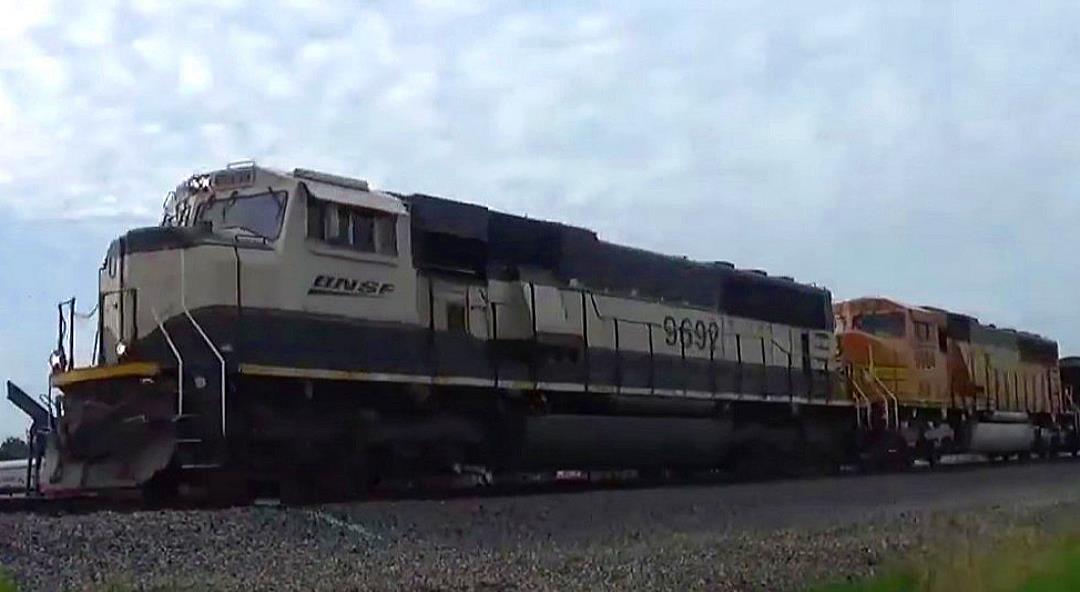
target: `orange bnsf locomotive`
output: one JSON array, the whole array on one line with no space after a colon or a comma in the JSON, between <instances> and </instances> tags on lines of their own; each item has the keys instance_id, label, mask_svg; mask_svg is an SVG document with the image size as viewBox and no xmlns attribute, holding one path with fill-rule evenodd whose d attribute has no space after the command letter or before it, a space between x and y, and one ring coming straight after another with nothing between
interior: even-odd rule
<instances>
[{"instance_id":1,"label":"orange bnsf locomotive","mask_svg":"<svg viewBox=\"0 0 1080 592\"><path fill-rule=\"evenodd\" d=\"M1038 337L985 327L971 318L872 299L833 305L828 290L721 262L690 261L608 243L585 229L516 216L437 197L377 191L361 180L307 170L282 171L245 164L191 177L170 194L160 226L131 230L111 244L99 273L98 326L92 363L76 365L71 328L60 338L50 379L57 403L45 411L12 384L8 389L32 416L44 450L38 486L45 495L61 495L133 489L169 496L192 491L248 496L274 489L285 496L356 495L383 479L470 471L485 475L582 470L686 471L723 469L746 473L829 471L849 462L902 463L955 451L1024 455L1076 447L1073 411L1058 378L1056 345Z\"/></svg>"},{"instance_id":2,"label":"orange bnsf locomotive","mask_svg":"<svg viewBox=\"0 0 1080 592\"><path fill-rule=\"evenodd\" d=\"M858 417L871 426L876 420L885 430L870 430L874 435L891 434L890 446L934 460L942 453L959 452L983 453L995 458L1011 455L1048 454L1066 448L1077 449L1074 407L1067 389L1063 388L1059 368L1057 344L1037 335L982 324L974 318L933 308L907 306L882 298L863 298L837 304L836 313L839 354L844 363L846 383L855 405L866 412Z\"/></svg>"}]
</instances>

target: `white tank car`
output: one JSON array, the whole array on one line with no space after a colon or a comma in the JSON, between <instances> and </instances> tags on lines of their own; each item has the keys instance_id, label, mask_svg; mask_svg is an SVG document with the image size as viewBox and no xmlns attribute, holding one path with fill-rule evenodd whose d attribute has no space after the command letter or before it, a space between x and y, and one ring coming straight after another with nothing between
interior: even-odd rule
<instances>
[{"instance_id":1,"label":"white tank car","mask_svg":"<svg viewBox=\"0 0 1080 592\"><path fill-rule=\"evenodd\" d=\"M22 460L6 460L0 461L0 494L8 495L16 493L25 493L27 490L27 473L28 461L24 459Z\"/></svg>"},{"instance_id":2,"label":"white tank car","mask_svg":"<svg viewBox=\"0 0 1080 592\"><path fill-rule=\"evenodd\" d=\"M111 244L100 272L100 324L96 361L78 369L64 356L50 379L64 394L60 428L48 447L42 489L77 490L154 485L168 489L186 481L298 484L331 474L334 487L362 488L378 476L463 466L553 469L715 467L746 461L749 441L767 443L754 449L815 450L835 461L854 416L850 400L836 389L830 293L823 289L718 262L700 262L614 245L581 228L519 217L443 198L376 191L363 181L300 169L284 172L246 164L192 177L170 194L161 226L132 230Z\"/></svg>"}]
</instances>

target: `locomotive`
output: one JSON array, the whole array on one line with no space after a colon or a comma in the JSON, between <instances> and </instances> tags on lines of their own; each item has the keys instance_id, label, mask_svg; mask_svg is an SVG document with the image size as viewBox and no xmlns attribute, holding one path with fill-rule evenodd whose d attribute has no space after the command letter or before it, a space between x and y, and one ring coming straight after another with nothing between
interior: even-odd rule
<instances>
[{"instance_id":1,"label":"locomotive","mask_svg":"<svg viewBox=\"0 0 1080 592\"><path fill-rule=\"evenodd\" d=\"M838 345L847 373L847 383L855 403L869 413L879 401L886 432L899 441L898 447L934 462L943 453L972 452L1000 458L1012 455L1049 455L1059 450L1077 450L1076 415L1069 388L1063 385L1056 343L1034 334L982 324L975 318L931 307L908 306L885 298L861 298L836 305Z\"/></svg>"},{"instance_id":2,"label":"locomotive","mask_svg":"<svg viewBox=\"0 0 1080 592\"><path fill-rule=\"evenodd\" d=\"M983 326L969 317L869 298L836 305L827 289L718 261L692 261L606 242L587 229L517 216L442 197L375 190L362 180L303 169L284 171L241 163L186 179L167 197L160 226L131 230L111 243L100 270L94 362L76 365L71 321L52 358L51 388L60 393L50 411L39 488L48 495L133 489L170 495L191 491L244 496L271 489L283 495L360 494L381 479L477 470L489 474L534 471L630 469L647 472L724 469L752 473L776 469L831 470L853 460L889 462L962 450L1008 455L1076 448L1073 406L1064 398L1053 341Z\"/></svg>"}]
</instances>

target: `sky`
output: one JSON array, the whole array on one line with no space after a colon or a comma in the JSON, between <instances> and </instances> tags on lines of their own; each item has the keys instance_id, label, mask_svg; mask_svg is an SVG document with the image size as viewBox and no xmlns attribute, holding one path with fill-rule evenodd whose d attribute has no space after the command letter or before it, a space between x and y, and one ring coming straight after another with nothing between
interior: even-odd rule
<instances>
[{"instance_id":1,"label":"sky","mask_svg":"<svg viewBox=\"0 0 1080 592\"><path fill-rule=\"evenodd\" d=\"M84 311L94 303L97 269L111 238L132 227L157 223L164 194L189 174L246 158L281 168L304 167L369 179L378 188L447 196L521 214L590 227L609 240L694 258L729 261L827 286L837 299L876 294L946 308L1054 337L1066 353L1080 353L1076 227L1080 219L1080 61L1080 5L1074 2L822 0L813 3L742 0L738 2L397 0L391 1L211 0L0 1L0 263L0 374L36 393L45 391L48 353L56 346L56 301L76 295ZM0 434L22 432L25 419L0 403Z\"/></svg>"}]
</instances>

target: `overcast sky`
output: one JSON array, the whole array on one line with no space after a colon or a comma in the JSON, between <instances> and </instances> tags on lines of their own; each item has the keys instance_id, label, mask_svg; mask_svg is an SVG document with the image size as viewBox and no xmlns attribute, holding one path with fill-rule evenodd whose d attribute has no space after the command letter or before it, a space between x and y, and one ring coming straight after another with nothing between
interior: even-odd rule
<instances>
[{"instance_id":1,"label":"overcast sky","mask_svg":"<svg viewBox=\"0 0 1080 592\"><path fill-rule=\"evenodd\" d=\"M191 172L249 158L284 168L298 166L368 178L382 188L438 194L593 228L608 239L695 258L728 260L828 286L838 298L876 294L948 308L1055 337L1066 352L1080 353L1076 229L1080 221L1080 32L1077 2L950 1L684 2L492 2L453 0L338 2L214 0L200 3L165 0L62 2L0 0L0 263L0 374L41 393L56 333L55 302L73 294L92 307L98 266L109 240L128 227L156 223L164 193ZM0 433L18 433L25 421L0 403Z\"/></svg>"}]
</instances>

